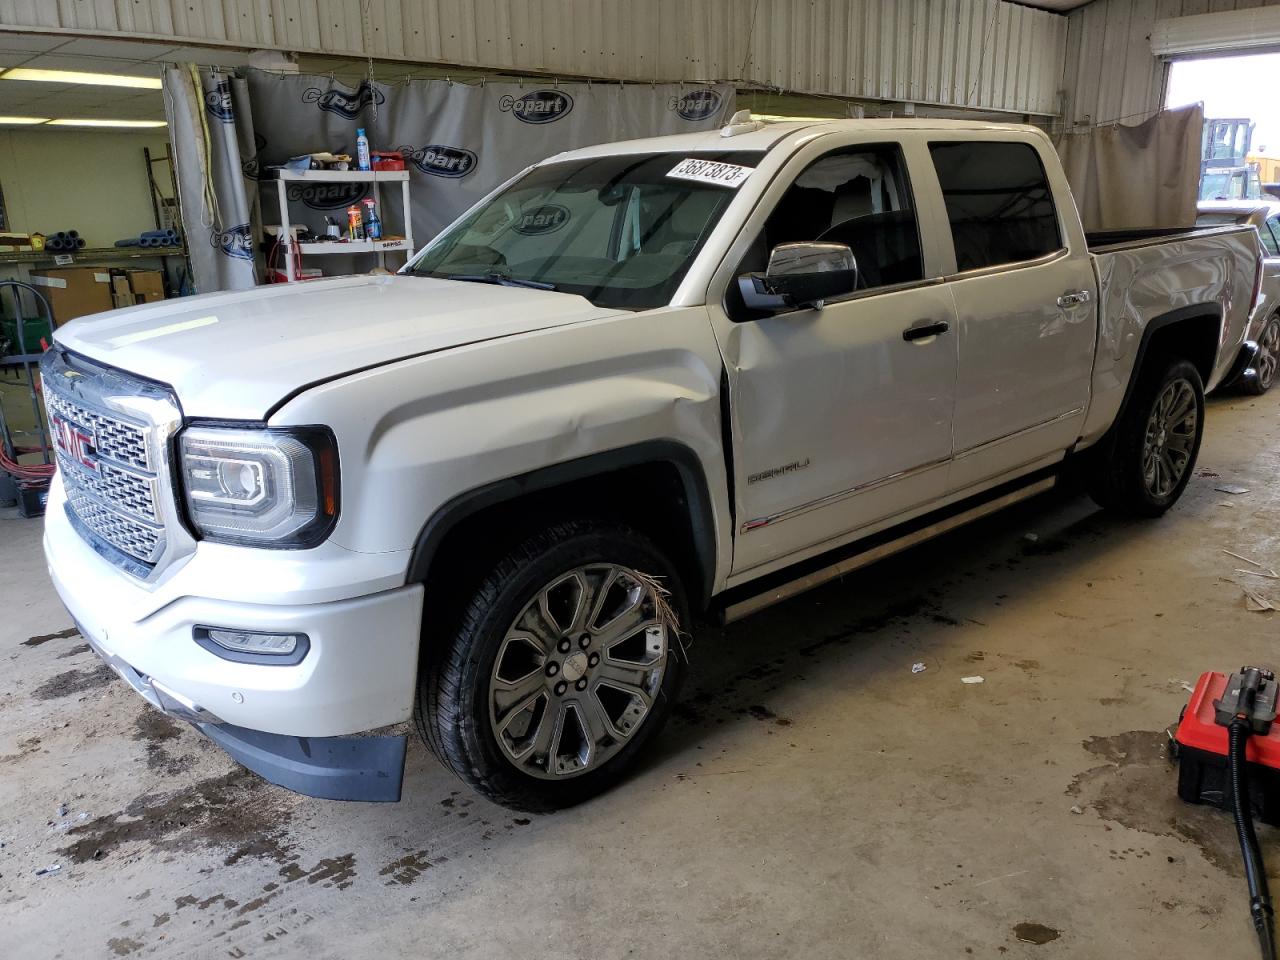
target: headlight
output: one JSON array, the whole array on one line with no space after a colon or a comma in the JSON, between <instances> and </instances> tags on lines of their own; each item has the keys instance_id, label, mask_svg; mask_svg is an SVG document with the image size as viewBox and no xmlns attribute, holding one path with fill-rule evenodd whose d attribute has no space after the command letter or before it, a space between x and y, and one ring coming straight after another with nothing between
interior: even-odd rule
<instances>
[{"instance_id":1,"label":"headlight","mask_svg":"<svg viewBox=\"0 0 1280 960\"><path fill-rule=\"evenodd\" d=\"M332 434L324 428L263 429L198 426L186 429L180 439L179 467L189 519L206 539L271 547L292 548L314 546L328 535L338 515L338 477L336 445Z\"/></svg>"}]
</instances>

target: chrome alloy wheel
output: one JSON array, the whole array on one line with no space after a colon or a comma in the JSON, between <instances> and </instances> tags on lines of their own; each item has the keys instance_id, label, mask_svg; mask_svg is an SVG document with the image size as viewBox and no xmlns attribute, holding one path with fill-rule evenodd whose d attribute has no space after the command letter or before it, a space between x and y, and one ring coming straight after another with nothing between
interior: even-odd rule
<instances>
[{"instance_id":1,"label":"chrome alloy wheel","mask_svg":"<svg viewBox=\"0 0 1280 960\"><path fill-rule=\"evenodd\" d=\"M661 614L666 606L652 582L629 568L612 564L591 564L566 572L540 590L510 626L496 656L489 685L489 710L492 733L504 754L520 771L542 779L563 779L596 769L616 754L644 723L660 690L669 652L669 629Z\"/></svg>"},{"instance_id":2,"label":"chrome alloy wheel","mask_svg":"<svg viewBox=\"0 0 1280 960\"><path fill-rule=\"evenodd\" d=\"M1182 479L1190 463L1198 426L1198 412L1194 387L1186 380L1181 378L1170 381L1159 395L1148 418L1144 435L1143 458L1144 482L1149 493L1159 499L1172 494Z\"/></svg>"},{"instance_id":3,"label":"chrome alloy wheel","mask_svg":"<svg viewBox=\"0 0 1280 960\"><path fill-rule=\"evenodd\" d=\"M1255 359L1255 363L1261 388L1265 391L1272 386L1280 360L1280 318L1272 318L1265 327L1258 343L1258 353Z\"/></svg>"}]
</instances>

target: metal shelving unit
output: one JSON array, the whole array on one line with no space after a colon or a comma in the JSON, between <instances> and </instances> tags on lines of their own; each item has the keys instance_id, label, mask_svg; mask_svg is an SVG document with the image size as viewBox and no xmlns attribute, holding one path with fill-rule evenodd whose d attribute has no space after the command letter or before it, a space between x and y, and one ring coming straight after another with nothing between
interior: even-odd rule
<instances>
[{"instance_id":1,"label":"metal shelving unit","mask_svg":"<svg viewBox=\"0 0 1280 960\"><path fill-rule=\"evenodd\" d=\"M405 236L401 238L359 241L346 241L306 242L297 244L298 252L307 255L346 255L376 253L381 266L385 267L385 253L392 251L403 251L411 257L413 248L409 193L409 171L342 171L320 170L296 172L280 169L276 180L281 223L281 235L285 243L285 269L288 282L296 281L295 263L291 248L294 244L289 214L288 185L292 183L371 183L377 208L382 209L382 198L379 190L380 184L400 183Z\"/></svg>"}]
</instances>

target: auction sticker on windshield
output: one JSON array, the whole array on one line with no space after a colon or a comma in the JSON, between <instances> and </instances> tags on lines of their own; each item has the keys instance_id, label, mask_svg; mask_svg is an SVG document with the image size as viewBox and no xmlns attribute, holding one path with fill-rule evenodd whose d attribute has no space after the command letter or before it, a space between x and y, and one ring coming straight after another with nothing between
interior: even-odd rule
<instances>
[{"instance_id":1,"label":"auction sticker on windshield","mask_svg":"<svg viewBox=\"0 0 1280 960\"><path fill-rule=\"evenodd\" d=\"M753 168L721 162L689 158L682 161L667 174L668 177L723 186L736 189L747 179Z\"/></svg>"}]
</instances>

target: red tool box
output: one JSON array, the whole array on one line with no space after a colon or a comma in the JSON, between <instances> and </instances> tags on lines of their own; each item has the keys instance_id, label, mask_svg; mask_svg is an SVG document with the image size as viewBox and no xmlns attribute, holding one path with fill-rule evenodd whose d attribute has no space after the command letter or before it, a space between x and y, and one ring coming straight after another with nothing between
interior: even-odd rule
<instances>
[{"instance_id":1,"label":"red tool box","mask_svg":"<svg viewBox=\"0 0 1280 960\"><path fill-rule=\"evenodd\" d=\"M375 151L371 153L371 168L376 171L404 171L406 167L403 155L397 152Z\"/></svg>"},{"instance_id":2,"label":"red tool box","mask_svg":"<svg viewBox=\"0 0 1280 960\"><path fill-rule=\"evenodd\" d=\"M1216 722L1214 702L1226 692L1228 675L1218 672L1206 672L1199 679L1179 722L1175 736L1179 762L1178 796L1187 802L1208 804L1230 810L1231 806L1228 772L1228 729ZM1272 726L1268 734L1249 737L1246 748L1250 797L1255 817L1268 824L1280 826L1280 723Z\"/></svg>"}]
</instances>

